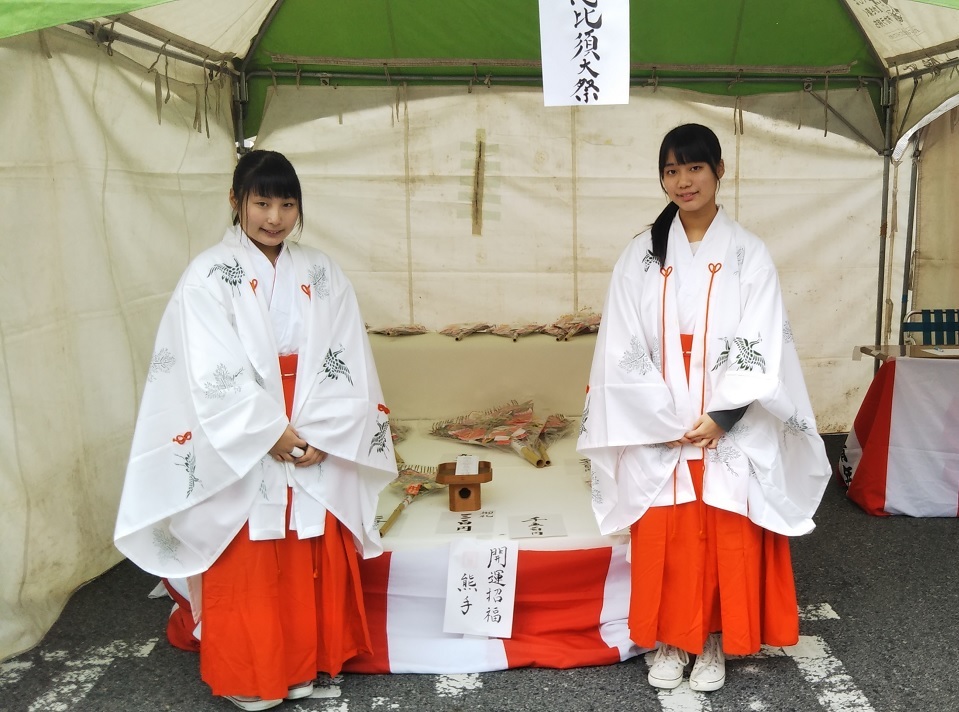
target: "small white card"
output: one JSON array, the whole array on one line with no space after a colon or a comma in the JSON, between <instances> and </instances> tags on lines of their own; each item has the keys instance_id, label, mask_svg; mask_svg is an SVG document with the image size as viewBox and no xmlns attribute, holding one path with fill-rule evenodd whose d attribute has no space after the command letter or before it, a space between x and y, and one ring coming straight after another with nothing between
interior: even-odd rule
<instances>
[{"instance_id":1,"label":"small white card","mask_svg":"<svg viewBox=\"0 0 959 712\"><path fill-rule=\"evenodd\" d=\"M495 514L492 510L481 510L471 512L441 512L437 528L437 534L459 534L469 536L485 535L492 534L494 530Z\"/></svg>"},{"instance_id":2,"label":"small white card","mask_svg":"<svg viewBox=\"0 0 959 712\"><path fill-rule=\"evenodd\" d=\"M532 514L530 515L522 515L510 516L508 520L509 539L556 537L561 536L566 536L566 528L562 514Z\"/></svg>"},{"instance_id":3,"label":"small white card","mask_svg":"<svg viewBox=\"0 0 959 712\"><path fill-rule=\"evenodd\" d=\"M443 629L445 633L507 638L511 637L515 594L516 576L518 557L518 544L510 541L483 542L472 539L465 539L451 543L450 550L445 612Z\"/></svg>"}]
</instances>

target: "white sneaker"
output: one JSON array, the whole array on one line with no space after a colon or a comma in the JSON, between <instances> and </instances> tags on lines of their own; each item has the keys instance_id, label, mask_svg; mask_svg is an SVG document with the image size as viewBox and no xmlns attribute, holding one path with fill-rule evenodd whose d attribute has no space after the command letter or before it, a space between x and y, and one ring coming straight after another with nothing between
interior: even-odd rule
<instances>
[{"instance_id":1,"label":"white sneaker","mask_svg":"<svg viewBox=\"0 0 959 712\"><path fill-rule=\"evenodd\" d=\"M703 652L697 657L689 678L689 685L692 690L705 692L717 690L724 686L725 678L725 658L722 647L720 634L709 634L704 646Z\"/></svg>"},{"instance_id":2,"label":"white sneaker","mask_svg":"<svg viewBox=\"0 0 959 712\"><path fill-rule=\"evenodd\" d=\"M651 686L666 689L672 689L678 687L682 681L685 668L689 661L689 657L687 652L671 645L661 644L655 654L653 663L650 667L648 675L648 681Z\"/></svg>"}]
</instances>

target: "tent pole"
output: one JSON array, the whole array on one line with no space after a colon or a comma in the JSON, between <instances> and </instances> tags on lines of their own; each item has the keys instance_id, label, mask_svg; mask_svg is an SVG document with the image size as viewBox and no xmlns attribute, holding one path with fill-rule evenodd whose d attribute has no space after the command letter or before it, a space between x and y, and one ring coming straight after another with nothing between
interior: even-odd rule
<instances>
[{"instance_id":1,"label":"tent pole","mask_svg":"<svg viewBox=\"0 0 959 712\"><path fill-rule=\"evenodd\" d=\"M919 167L921 156L919 137L920 131L913 136L914 147L910 179L910 185L909 208L905 250L903 280L900 315L899 344L904 344L904 335L901 327L907 312L908 297L910 278L913 237L917 199L917 187Z\"/></svg>"},{"instance_id":2,"label":"tent pole","mask_svg":"<svg viewBox=\"0 0 959 712\"><path fill-rule=\"evenodd\" d=\"M884 144L883 154L884 158L879 255L875 341L876 346L882 345L882 330L884 307L884 286L886 251L886 244L888 233L889 188L891 165L892 141L891 133L892 127L892 107L893 103L891 96L893 89L886 77L883 83L883 104L885 111ZM880 363L877 358L874 367L874 373L878 371Z\"/></svg>"},{"instance_id":3,"label":"tent pole","mask_svg":"<svg viewBox=\"0 0 959 712\"><path fill-rule=\"evenodd\" d=\"M234 79L233 84L234 95L233 102L234 136L238 155L242 155L249 152L245 145L245 132L243 118L246 104L248 101L248 89L246 73L241 71Z\"/></svg>"}]
</instances>

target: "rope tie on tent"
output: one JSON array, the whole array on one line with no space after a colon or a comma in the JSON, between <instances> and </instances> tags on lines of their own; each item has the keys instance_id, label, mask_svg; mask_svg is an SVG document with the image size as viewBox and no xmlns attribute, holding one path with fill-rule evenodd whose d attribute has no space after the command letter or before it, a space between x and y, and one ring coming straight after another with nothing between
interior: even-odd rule
<instances>
[{"instance_id":1,"label":"rope tie on tent","mask_svg":"<svg viewBox=\"0 0 959 712\"><path fill-rule=\"evenodd\" d=\"M294 62L295 74L295 84L297 89L299 89L301 84L301 80L302 70L298 63Z\"/></svg>"},{"instance_id":2,"label":"rope tie on tent","mask_svg":"<svg viewBox=\"0 0 959 712\"><path fill-rule=\"evenodd\" d=\"M813 84L812 79L808 78L803 80L803 91L799 93L799 122L798 120L797 130L801 129L803 125L803 115L804 99L805 95L812 92Z\"/></svg>"},{"instance_id":3,"label":"rope tie on tent","mask_svg":"<svg viewBox=\"0 0 959 712\"><path fill-rule=\"evenodd\" d=\"M742 104L742 97L737 95L733 109L733 123L734 135L739 136L744 134L744 122Z\"/></svg>"},{"instance_id":4,"label":"rope tie on tent","mask_svg":"<svg viewBox=\"0 0 959 712\"><path fill-rule=\"evenodd\" d=\"M113 30L114 22L111 22L106 25L101 24L99 21L93 21L93 37L98 46L101 44L101 32L108 37L107 41L102 43L106 50L108 56L112 57L114 53L112 48L113 38L115 35L112 34Z\"/></svg>"},{"instance_id":5,"label":"rope tie on tent","mask_svg":"<svg viewBox=\"0 0 959 712\"><path fill-rule=\"evenodd\" d=\"M388 86L392 86L391 81L391 79L389 71L388 63L383 63L383 66L385 74L387 85Z\"/></svg>"},{"instance_id":6,"label":"rope tie on tent","mask_svg":"<svg viewBox=\"0 0 959 712\"><path fill-rule=\"evenodd\" d=\"M491 88L492 78L492 73L487 73L484 79L484 83L487 88Z\"/></svg>"},{"instance_id":7,"label":"rope tie on tent","mask_svg":"<svg viewBox=\"0 0 959 712\"><path fill-rule=\"evenodd\" d=\"M652 85L654 94L658 89L658 78L655 67L652 68L650 79L647 80L646 87Z\"/></svg>"},{"instance_id":8,"label":"rope tie on tent","mask_svg":"<svg viewBox=\"0 0 959 712\"><path fill-rule=\"evenodd\" d=\"M204 55L203 62L203 75L204 79L203 98L203 102L204 108L203 115L206 137L210 139L209 122L209 86L212 79L212 70L208 72L206 69L206 65L209 57Z\"/></svg>"},{"instance_id":9,"label":"rope tie on tent","mask_svg":"<svg viewBox=\"0 0 959 712\"><path fill-rule=\"evenodd\" d=\"M468 93L472 94L474 82L479 82L478 72L476 63L473 63L472 66L474 71L473 76L468 83Z\"/></svg>"}]
</instances>

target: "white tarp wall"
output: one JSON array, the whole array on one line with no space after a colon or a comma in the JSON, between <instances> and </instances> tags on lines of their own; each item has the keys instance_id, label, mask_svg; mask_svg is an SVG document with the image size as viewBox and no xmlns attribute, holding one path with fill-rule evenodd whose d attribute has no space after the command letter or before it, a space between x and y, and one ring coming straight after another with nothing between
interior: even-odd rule
<instances>
[{"instance_id":1,"label":"white tarp wall","mask_svg":"<svg viewBox=\"0 0 959 712\"><path fill-rule=\"evenodd\" d=\"M611 266L631 236L648 226L663 205L655 161L662 133L678 123L695 120L715 127L726 150L727 172L719 196L731 214L766 239L779 268L821 430L846 431L872 371L849 357L854 344L873 342L883 160L859 142L806 125L797 131L797 97L742 99L742 134L734 133L734 109L694 94L636 88L630 106L546 110L536 89L288 87L272 97L257 145L287 152L303 178L308 241L330 251L354 280L367 321L373 326L419 322L435 329L456 321L544 322L580 308L601 309ZM0 417L0 512L0 659L32 645L53 622L73 588L117 562L111 535L135 416L161 310L189 258L219 239L229 217L226 196L235 156L226 91L206 95L214 103L201 133L193 129L197 97L204 85L173 83L158 126L151 59L138 65L65 31L45 31L48 59L36 33L0 42L0 211L7 217L2 265ZM830 93L830 101L861 111L865 95Z\"/></svg>"},{"instance_id":2,"label":"white tarp wall","mask_svg":"<svg viewBox=\"0 0 959 712\"><path fill-rule=\"evenodd\" d=\"M612 265L631 237L647 227L666 203L657 176L658 145L667 129L690 120L713 126L723 144L727 170L718 198L732 215L765 239L778 266L820 431L846 432L873 371L850 358L855 345L874 342L883 160L874 151L844 137L748 113L752 101L769 113L776 98L743 100L743 133L735 136L732 108L702 103L704 96L670 90L634 89L629 106L544 109L539 90L481 89L288 87L271 96L256 147L282 151L296 164L304 184L307 222L303 239L328 251L351 275L371 327L417 322L435 330L456 322L547 323L577 309L601 310ZM784 103L795 109L795 97Z\"/></svg>"},{"instance_id":3,"label":"white tarp wall","mask_svg":"<svg viewBox=\"0 0 959 712\"><path fill-rule=\"evenodd\" d=\"M112 532L134 421L160 314L189 257L218 236L230 213L226 193L235 159L228 103L209 113L211 138L194 130L195 87L174 82L158 126L153 75L119 56L111 57L88 41L56 30L44 32L48 59L36 33L0 42L0 214L4 215L3 256L0 265L0 513L0 659L34 644L53 622L74 589L121 559L112 545Z\"/></svg>"},{"instance_id":4,"label":"white tarp wall","mask_svg":"<svg viewBox=\"0 0 959 712\"><path fill-rule=\"evenodd\" d=\"M959 185L959 108L954 108L929 125L922 136L919 182L920 208L917 221L912 266L913 290L911 308L959 308L959 208Z\"/></svg>"}]
</instances>

